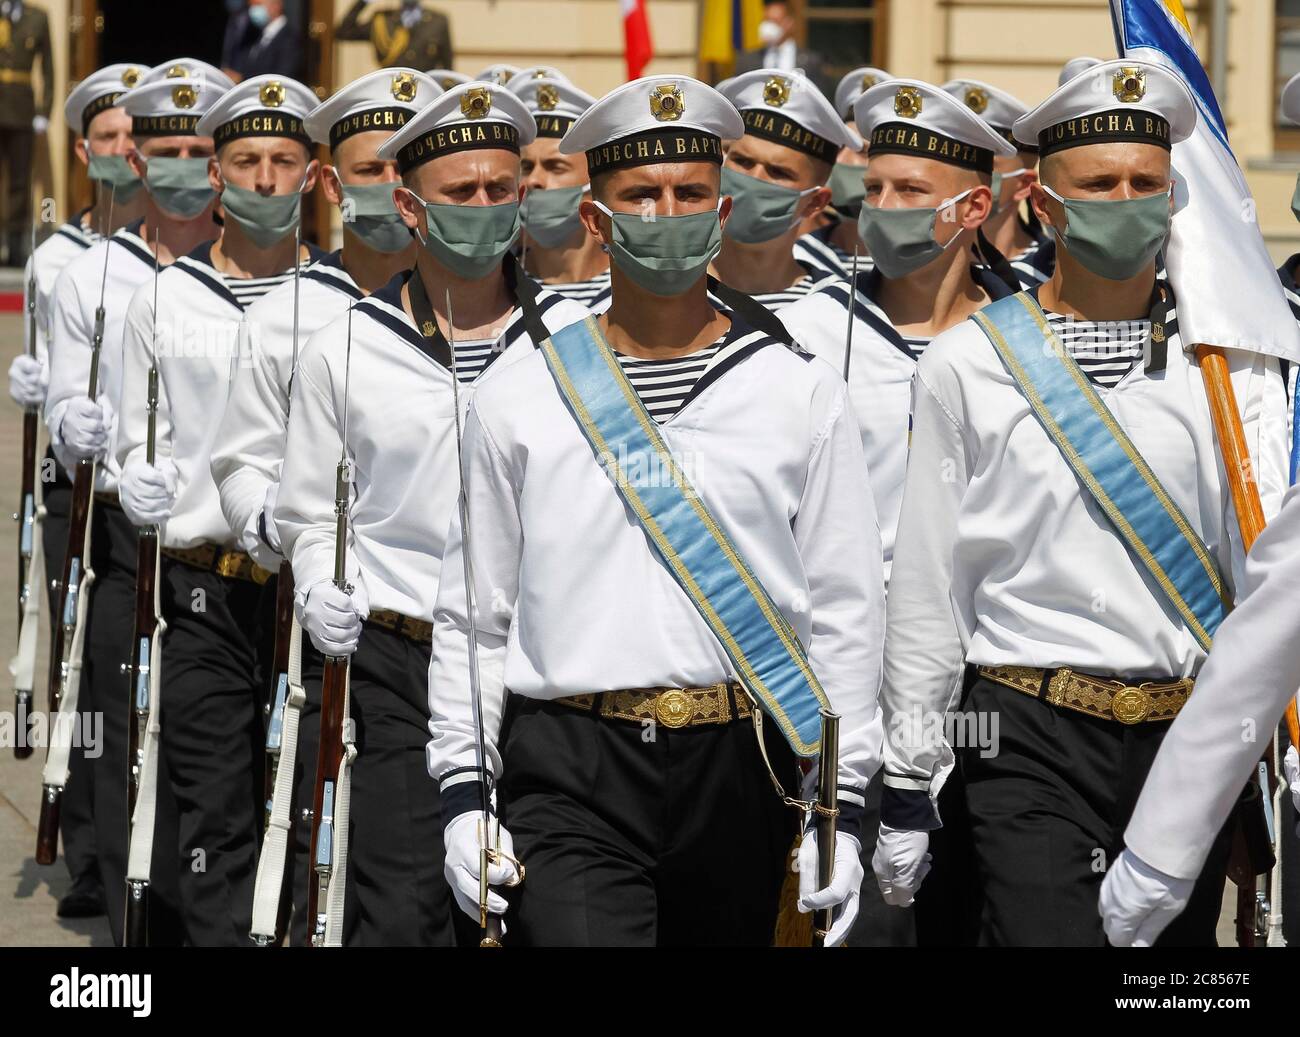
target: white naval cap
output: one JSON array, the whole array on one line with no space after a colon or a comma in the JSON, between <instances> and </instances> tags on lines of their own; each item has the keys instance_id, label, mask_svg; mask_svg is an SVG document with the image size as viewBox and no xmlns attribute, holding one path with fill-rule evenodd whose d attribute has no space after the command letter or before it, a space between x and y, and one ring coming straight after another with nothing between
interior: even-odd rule
<instances>
[{"instance_id":1,"label":"white naval cap","mask_svg":"<svg viewBox=\"0 0 1300 1037\"><path fill-rule=\"evenodd\" d=\"M521 146L531 143L537 132L536 124L530 111L518 97L503 86L476 80L453 88L437 97L380 146L377 155L384 160L396 159L402 172L448 154L477 149L504 149L518 153Z\"/></svg>"},{"instance_id":2,"label":"white naval cap","mask_svg":"<svg viewBox=\"0 0 1300 1037\"><path fill-rule=\"evenodd\" d=\"M745 132L744 120L733 104L713 87L688 76L656 75L630 81L601 98L584 113L563 138L559 150L567 155L585 151L591 176L614 169L658 163L704 161L722 164L721 140L738 140Z\"/></svg>"},{"instance_id":3,"label":"white naval cap","mask_svg":"<svg viewBox=\"0 0 1300 1037\"><path fill-rule=\"evenodd\" d=\"M571 82L568 76L554 66L546 65L534 65L520 70L509 78L504 84L507 88L518 94L530 80L544 79L557 80L564 82Z\"/></svg>"},{"instance_id":4,"label":"white naval cap","mask_svg":"<svg viewBox=\"0 0 1300 1037\"><path fill-rule=\"evenodd\" d=\"M1155 64L1125 59L1099 63L1068 81L1031 112L1019 119L1013 127L1016 138L1025 143L1037 143L1042 156L1082 145L1121 142L1151 143L1169 150L1172 144L1186 139L1196 127L1197 109L1189 89L1179 76Z\"/></svg>"},{"instance_id":5,"label":"white naval cap","mask_svg":"<svg viewBox=\"0 0 1300 1037\"><path fill-rule=\"evenodd\" d=\"M445 92L455 86L472 81L470 76L451 69L440 68L427 70L425 74L431 77Z\"/></svg>"},{"instance_id":6,"label":"white naval cap","mask_svg":"<svg viewBox=\"0 0 1300 1037\"><path fill-rule=\"evenodd\" d=\"M472 78L476 81L489 82L498 85L505 86L511 78L520 72L519 67L506 63L495 63L482 70Z\"/></svg>"},{"instance_id":7,"label":"white naval cap","mask_svg":"<svg viewBox=\"0 0 1300 1037\"><path fill-rule=\"evenodd\" d=\"M233 88L234 82L226 73L214 66L201 60L189 57L176 57L154 66L146 72L140 81L141 85L167 78L185 78L209 82L221 92Z\"/></svg>"},{"instance_id":8,"label":"white naval cap","mask_svg":"<svg viewBox=\"0 0 1300 1037\"><path fill-rule=\"evenodd\" d=\"M853 105L861 94L872 87L895 78L883 69L869 66L862 66L852 70L841 78L834 92L834 108L841 118L847 120L853 117Z\"/></svg>"},{"instance_id":9,"label":"white naval cap","mask_svg":"<svg viewBox=\"0 0 1300 1037\"><path fill-rule=\"evenodd\" d=\"M582 114L595 103L595 99L565 79L530 78L507 88L516 94L532 114L536 123L538 137L562 138ZM516 84L518 76L511 83Z\"/></svg>"},{"instance_id":10,"label":"white naval cap","mask_svg":"<svg viewBox=\"0 0 1300 1037\"><path fill-rule=\"evenodd\" d=\"M908 154L991 174L993 157L1014 155L1017 149L963 103L941 88L918 80L899 78L880 83L864 92L854 104L855 125L867 142L869 156L892 153Z\"/></svg>"},{"instance_id":11,"label":"white naval cap","mask_svg":"<svg viewBox=\"0 0 1300 1037\"><path fill-rule=\"evenodd\" d=\"M720 91L741 113L746 133L799 151L831 164L842 149L861 150L863 142L856 132L847 126L818 87L801 71L786 72L775 69L760 69L732 77Z\"/></svg>"},{"instance_id":12,"label":"white naval cap","mask_svg":"<svg viewBox=\"0 0 1300 1037\"><path fill-rule=\"evenodd\" d=\"M981 118L1000 135L1020 150L1036 150L1036 146L1027 147L1016 141L1011 130L1017 120L1029 112L1029 107L1009 93L984 82L970 79L955 79L943 84L942 89L960 101Z\"/></svg>"},{"instance_id":13,"label":"white naval cap","mask_svg":"<svg viewBox=\"0 0 1300 1037\"><path fill-rule=\"evenodd\" d=\"M218 149L233 140L249 137L273 137L294 139L310 148L311 142L303 123L308 113L315 109L319 102L313 91L301 83L277 74L266 74L246 79L220 97L217 103L203 115L197 128L199 136L212 136Z\"/></svg>"},{"instance_id":14,"label":"white naval cap","mask_svg":"<svg viewBox=\"0 0 1300 1037\"><path fill-rule=\"evenodd\" d=\"M1080 56L1069 60L1062 67L1058 77L1058 86L1062 86L1079 74L1102 63L1101 59L1088 56Z\"/></svg>"},{"instance_id":15,"label":"white naval cap","mask_svg":"<svg viewBox=\"0 0 1300 1037\"><path fill-rule=\"evenodd\" d=\"M1300 73L1289 80L1283 90L1281 97L1281 112L1290 121L1294 123L1300 123Z\"/></svg>"},{"instance_id":16,"label":"white naval cap","mask_svg":"<svg viewBox=\"0 0 1300 1037\"><path fill-rule=\"evenodd\" d=\"M132 135L137 138L165 136L200 135L198 127L203 115L210 110L227 91L225 87L206 78L171 77L141 83L122 97L120 103L132 119Z\"/></svg>"},{"instance_id":17,"label":"white naval cap","mask_svg":"<svg viewBox=\"0 0 1300 1037\"><path fill-rule=\"evenodd\" d=\"M443 93L442 87L428 75L410 68L386 67L363 76L344 87L311 111L304 121L305 130L312 139L333 149L350 137L362 132L383 131L392 134L406 124L411 117Z\"/></svg>"},{"instance_id":18,"label":"white naval cap","mask_svg":"<svg viewBox=\"0 0 1300 1037\"><path fill-rule=\"evenodd\" d=\"M64 107L65 122L70 130L86 135L90 123L95 116L112 107L117 106L123 94L138 84L148 70L148 66L128 63L119 63L106 66L93 72L79 83L66 99Z\"/></svg>"}]
</instances>

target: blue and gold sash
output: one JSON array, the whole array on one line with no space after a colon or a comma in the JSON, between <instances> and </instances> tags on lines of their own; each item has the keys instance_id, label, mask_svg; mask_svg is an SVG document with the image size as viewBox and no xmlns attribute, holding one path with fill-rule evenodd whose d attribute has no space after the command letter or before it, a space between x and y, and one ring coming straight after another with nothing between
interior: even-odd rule
<instances>
[{"instance_id":1,"label":"blue and gold sash","mask_svg":"<svg viewBox=\"0 0 1300 1037\"><path fill-rule=\"evenodd\" d=\"M1058 338L1035 299L1025 292L992 303L973 317L987 335L1042 426L1139 561L1148 570L1202 647L1208 651L1213 637L1226 612L1222 583L1209 551Z\"/></svg>"},{"instance_id":2,"label":"blue and gold sash","mask_svg":"<svg viewBox=\"0 0 1300 1037\"><path fill-rule=\"evenodd\" d=\"M619 492L664 563L719 640L740 677L800 756L814 756L819 750L820 708L830 706L795 632L673 458L653 418L648 413L592 317L552 335L540 347L561 394L600 463L612 477ZM646 487L629 478L628 471L665 473Z\"/></svg>"}]
</instances>

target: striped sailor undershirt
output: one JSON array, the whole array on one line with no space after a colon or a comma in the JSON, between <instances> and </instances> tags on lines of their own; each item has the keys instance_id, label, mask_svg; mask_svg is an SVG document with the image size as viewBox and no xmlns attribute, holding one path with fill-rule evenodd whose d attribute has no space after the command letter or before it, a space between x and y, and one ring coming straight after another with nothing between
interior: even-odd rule
<instances>
[{"instance_id":1,"label":"striped sailor undershirt","mask_svg":"<svg viewBox=\"0 0 1300 1037\"><path fill-rule=\"evenodd\" d=\"M806 274L788 288L776 292L755 294L751 297L770 311L777 311L797 301L812 292L827 276L826 272L818 270L818 276L814 277L811 273Z\"/></svg>"},{"instance_id":2,"label":"striped sailor undershirt","mask_svg":"<svg viewBox=\"0 0 1300 1037\"><path fill-rule=\"evenodd\" d=\"M233 278L222 275L223 282L235 297L242 309L247 310L252 304L278 286L290 280L294 272L290 269L270 276L257 278Z\"/></svg>"},{"instance_id":3,"label":"striped sailor undershirt","mask_svg":"<svg viewBox=\"0 0 1300 1037\"><path fill-rule=\"evenodd\" d=\"M1147 319L1120 321L1085 321L1048 311L1046 317L1068 353L1095 385L1109 389L1117 385L1142 358L1145 345L1151 333L1151 322Z\"/></svg>"},{"instance_id":4,"label":"striped sailor undershirt","mask_svg":"<svg viewBox=\"0 0 1300 1037\"><path fill-rule=\"evenodd\" d=\"M468 339L455 341L456 367L457 380L462 385L471 385L487 366L498 339Z\"/></svg>"},{"instance_id":5,"label":"striped sailor undershirt","mask_svg":"<svg viewBox=\"0 0 1300 1037\"><path fill-rule=\"evenodd\" d=\"M919 361L925 350L932 340L930 337L921 337L901 336L904 343L914 360Z\"/></svg>"},{"instance_id":6,"label":"striped sailor undershirt","mask_svg":"<svg viewBox=\"0 0 1300 1037\"><path fill-rule=\"evenodd\" d=\"M568 283L543 283L544 288L585 306L589 305L604 293L608 292L612 279L608 270L588 280Z\"/></svg>"},{"instance_id":7,"label":"striped sailor undershirt","mask_svg":"<svg viewBox=\"0 0 1300 1037\"><path fill-rule=\"evenodd\" d=\"M622 369L651 416L661 424L673 417L680 409L697 382L706 373L725 342L725 338L687 356L668 359L643 359L616 353Z\"/></svg>"}]
</instances>

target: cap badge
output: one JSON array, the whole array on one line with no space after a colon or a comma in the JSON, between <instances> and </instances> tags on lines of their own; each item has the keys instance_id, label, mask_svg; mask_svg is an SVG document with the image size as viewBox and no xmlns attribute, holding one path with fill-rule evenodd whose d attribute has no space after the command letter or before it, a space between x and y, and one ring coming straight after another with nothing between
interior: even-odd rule
<instances>
[{"instance_id":1,"label":"cap badge","mask_svg":"<svg viewBox=\"0 0 1300 1037\"><path fill-rule=\"evenodd\" d=\"M486 117L490 112L492 104L489 90L485 87L474 87L462 94L460 100L461 113L468 119L478 119Z\"/></svg>"},{"instance_id":2,"label":"cap badge","mask_svg":"<svg viewBox=\"0 0 1300 1037\"><path fill-rule=\"evenodd\" d=\"M197 101L198 91L192 84L183 84L172 88L171 95L174 106L179 109L192 109Z\"/></svg>"},{"instance_id":3,"label":"cap badge","mask_svg":"<svg viewBox=\"0 0 1300 1037\"><path fill-rule=\"evenodd\" d=\"M988 91L978 87L969 87L965 94L964 101L968 108L976 114L983 114L988 107L989 99Z\"/></svg>"},{"instance_id":4,"label":"cap badge","mask_svg":"<svg viewBox=\"0 0 1300 1037\"><path fill-rule=\"evenodd\" d=\"M533 74L534 79L554 78L554 70L543 67L536 70Z\"/></svg>"},{"instance_id":5,"label":"cap badge","mask_svg":"<svg viewBox=\"0 0 1300 1037\"><path fill-rule=\"evenodd\" d=\"M902 118L915 119L921 114L923 107L923 99L919 91L914 88L904 86L897 90L894 102L894 112Z\"/></svg>"},{"instance_id":6,"label":"cap badge","mask_svg":"<svg viewBox=\"0 0 1300 1037\"><path fill-rule=\"evenodd\" d=\"M684 98L680 87L675 83L658 85L649 94L649 105L652 116L658 121L662 122L679 120L685 110Z\"/></svg>"},{"instance_id":7,"label":"cap badge","mask_svg":"<svg viewBox=\"0 0 1300 1037\"><path fill-rule=\"evenodd\" d=\"M457 84L457 80L451 77L443 77L440 81L440 85L444 91L450 90Z\"/></svg>"},{"instance_id":8,"label":"cap badge","mask_svg":"<svg viewBox=\"0 0 1300 1037\"><path fill-rule=\"evenodd\" d=\"M538 107L544 111L552 111L559 105L559 96L558 91L554 85L550 84L543 84L538 86L536 94L536 99Z\"/></svg>"},{"instance_id":9,"label":"cap badge","mask_svg":"<svg viewBox=\"0 0 1300 1037\"><path fill-rule=\"evenodd\" d=\"M790 92L789 80L779 76L773 76L766 81L763 90L763 100L768 106L781 107L789 100Z\"/></svg>"},{"instance_id":10,"label":"cap badge","mask_svg":"<svg viewBox=\"0 0 1300 1037\"><path fill-rule=\"evenodd\" d=\"M271 81L262 85L259 92L259 101L268 108L277 108L283 105L286 95L285 89L281 81Z\"/></svg>"},{"instance_id":11,"label":"cap badge","mask_svg":"<svg viewBox=\"0 0 1300 1037\"><path fill-rule=\"evenodd\" d=\"M864 92L877 85L880 80L875 74L867 73L862 76L860 84L860 90Z\"/></svg>"},{"instance_id":12,"label":"cap badge","mask_svg":"<svg viewBox=\"0 0 1300 1037\"><path fill-rule=\"evenodd\" d=\"M1121 103L1134 103L1142 100L1146 91L1146 75L1145 71L1135 67L1122 67L1114 74L1112 87L1114 95Z\"/></svg>"},{"instance_id":13,"label":"cap badge","mask_svg":"<svg viewBox=\"0 0 1300 1037\"><path fill-rule=\"evenodd\" d=\"M189 70L183 65L178 64L170 67L165 74L165 78L185 78L189 76Z\"/></svg>"},{"instance_id":14,"label":"cap badge","mask_svg":"<svg viewBox=\"0 0 1300 1037\"><path fill-rule=\"evenodd\" d=\"M123 71L121 78L121 82L126 88L131 88L137 85L141 76L141 71L138 67L132 66Z\"/></svg>"},{"instance_id":15,"label":"cap badge","mask_svg":"<svg viewBox=\"0 0 1300 1037\"><path fill-rule=\"evenodd\" d=\"M391 84L391 94L399 102L408 103L415 100L418 90L418 85L412 74L408 72L402 72L393 76Z\"/></svg>"}]
</instances>

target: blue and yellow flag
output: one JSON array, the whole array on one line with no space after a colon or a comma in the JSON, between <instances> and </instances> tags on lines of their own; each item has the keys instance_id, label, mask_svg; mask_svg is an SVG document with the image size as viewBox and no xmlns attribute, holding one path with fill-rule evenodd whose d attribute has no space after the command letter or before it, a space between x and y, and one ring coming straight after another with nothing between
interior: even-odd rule
<instances>
[{"instance_id":1,"label":"blue and yellow flag","mask_svg":"<svg viewBox=\"0 0 1300 1037\"><path fill-rule=\"evenodd\" d=\"M699 61L730 66L741 51L755 49L760 45L757 28L763 17L763 0L704 0L701 18L699 45Z\"/></svg>"}]
</instances>

